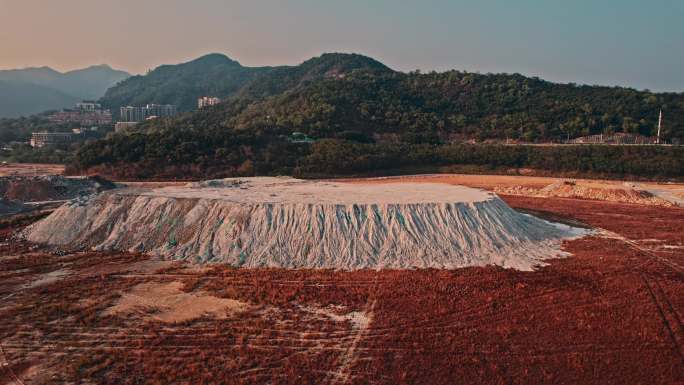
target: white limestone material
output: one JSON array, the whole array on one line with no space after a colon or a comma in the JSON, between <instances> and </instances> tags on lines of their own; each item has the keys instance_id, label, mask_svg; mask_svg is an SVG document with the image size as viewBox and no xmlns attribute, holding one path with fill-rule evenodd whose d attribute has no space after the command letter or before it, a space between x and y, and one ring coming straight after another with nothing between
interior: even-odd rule
<instances>
[{"instance_id":1,"label":"white limestone material","mask_svg":"<svg viewBox=\"0 0 684 385\"><path fill-rule=\"evenodd\" d=\"M98 250L121 250L140 251L172 259L179 259L202 263L210 262L227 263L238 267L329 268L342 270L396 268L440 268L451 269L468 266L497 265L526 271L545 264L543 260L565 256L560 247L562 240L582 236L585 230L553 224L515 211L493 193L466 187L435 183L356 184L324 181L305 181L288 178L243 178L193 183L186 186L151 189L122 189L72 201L23 231L25 238L34 242L75 247L91 247Z\"/></svg>"}]
</instances>

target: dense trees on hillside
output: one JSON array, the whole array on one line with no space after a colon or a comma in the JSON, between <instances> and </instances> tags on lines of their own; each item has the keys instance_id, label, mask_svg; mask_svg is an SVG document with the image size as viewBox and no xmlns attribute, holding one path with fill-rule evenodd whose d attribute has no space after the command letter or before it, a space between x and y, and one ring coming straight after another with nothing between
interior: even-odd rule
<instances>
[{"instance_id":1,"label":"dense trees on hillside","mask_svg":"<svg viewBox=\"0 0 684 385\"><path fill-rule=\"evenodd\" d=\"M374 59L359 54L341 54L329 53L308 60L297 66L286 66L274 67L265 71L250 82L239 92L238 97L262 98L278 94L304 85L309 82L327 78L342 78L355 71L361 71L374 74L391 74L395 72Z\"/></svg>"},{"instance_id":2,"label":"dense trees on hillside","mask_svg":"<svg viewBox=\"0 0 684 385\"><path fill-rule=\"evenodd\" d=\"M358 55L329 54L307 61L299 66L268 68L238 86L232 83L232 97L225 103L174 118L151 121L138 126L136 133L119 135L82 147L74 158L73 169L126 170L132 176L202 177L255 174L341 175L417 166L436 167L451 164L471 164L492 167L531 167L549 170L660 176L682 176L682 150L678 148L630 147L558 147L468 146L461 144L474 140L480 143L492 141L557 142L584 135L623 133L654 135L660 108L666 117L662 136L669 141L684 141L684 94L653 93L624 88L556 84L515 74L480 74L452 71L442 73L396 72L369 58ZM107 95L127 94L126 87L137 84L146 92L178 94L176 81L181 92L186 81L199 76L206 85L212 76L196 73L192 62L170 68L161 67L147 76L125 82ZM211 56L197 61L203 65L245 68L225 58ZM295 131L319 140L313 145L290 143L287 139ZM155 98L154 102L174 102ZM185 76L174 78L179 72Z\"/></svg>"},{"instance_id":3,"label":"dense trees on hillside","mask_svg":"<svg viewBox=\"0 0 684 385\"><path fill-rule=\"evenodd\" d=\"M16 146L9 150L4 149L0 150L0 160L8 162L19 163L36 163L59 164L65 164L71 161L80 143L75 143L70 145L64 145L53 147L33 148L26 144Z\"/></svg>"},{"instance_id":4,"label":"dense trees on hillside","mask_svg":"<svg viewBox=\"0 0 684 385\"><path fill-rule=\"evenodd\" d=\"M317 66L302 64L306 70L295 67L276 68L243 88L239 96L217 107L182 117L172 123L174 129L221 127L249 130L266 130L275 134L287 134L297 131L320 138L337 137L343 132L357 132L380 141L394 141L414 143L442 143L466 140L509 139L530 142L560 141L580 136L621 132L655 136L659 109L663 110L665 118L663 137L668 140L684 140L684 94L660 94L623 88L556 84L517 75L484 75L454 71L442 73L398 73L382 67L360 70L341 66L334 56ZM160 128L153 123L147 127L153 130Z\"/></svg>"},{"instance_id":5,"label":"dense trees on hillside","mask_svg":"<svg viewBox=\"0 0 684 385\"><path fill-rule=\"evenodd\" d=\"M112 109L116 115L119 107L128 105L139 106L151 103L176 105L182 111L189 111L196 108L198 97L207 95L218 96L224 96L239 89L242 85L253 77L255 73L222 55L207 55L188 63L161 66L143 76L134 76L107 90L104 97L99 101L105 106Z\"/></svg>"},{"instance_id":6,"label":"dense trees on hillside","mask_svg":"<svg viewBox=\"0 0 684 385\"><path fill-rule=\"evenodd\" d=\"M275 96L258 100L237 111L231 106L221 107L234 113L223 121L223 125L238 128L266 128L279 132L299 131L318 137L332 137L342 131L351 130L363 132L381 139L391 139L406 142L449 142L455 139L514 139L526 141L559 141L580 136L603 133L608 134L620 132L654 135L660 107L664 111L666 122L663 136L669 139L684 139L684 96L680 94L655 94L628 89L554 84L518 75L482 75L454 71L445 73L417 74L356 72L344 78L325 79ZM197 121L189 123L199 126L205 123L199 115Z\"/></svg>"},{"instance_id":7,"label":"dense trees on hillside","mask_svg":"<svg viewBox=\"0 0 684 385\"><path fill-rule=\"evenodd\" d=\"M117 113L119 107L129 105L144 105L149 103L172 104L178 106L179 110L185 112L195 110L197 106L197 98L203 96L215 96L223 98L234 97L261 97L276 94L298 86L303 82L360 69L392 72L389 68L371 58L354 54L326 54L308 60L297 66L259 67L245 67L222 54L209 54L187 63L161 66L143 76L134 76L109 89L101 100L102 104Z\"/></svg>"},{"instance_id":8,"label":"dense trees on hillside","mask_svg":"<svg viewBox=\"0 0 684 385\"><path fill-rule=\"evenodd\" d=\"M194 110L197 96L208 95L227 97L230 101L210 111L219 117L198 112L189 119L177 121L176 127L213 125L250 129L267 129L281 133L299 131L319 137L332 137L343 131L365 132L377 138L413 142L448 142L461 139L509 139L525 141L559 141L580 136L621 132L654 136L659 110L663 109L665 120L663 136L667 139L684 140L684 94L653 93L617 87L581 86L570 84L556 84L516 74L479 74L454 71L422 74L396 72L368 57L351 54L327 54L308 60L297 66L265 67L244 67L222 55L212 54L188 63L159 67L145 76L133 77L110 89L102 100L105 105L116 109L119 105L155 103L178 104L183 111Z\"/></svg>"},{"instance_id":9,"label":"dense trees on hillside","mask_svg":"<svg viewBox=\"0 0 684 385\"><path fill-rule=\"evenodd\" d=\"M0 118L0 143L5 144L14 141L27 141L31 138L31 133L44 131L53 132L57 132L70 131L76 125L66 123L62 124L58 124L50 122L47 117L50 112L39 114L28 117L12 118Z\"/></svg>"},{"instance_id":10,"label":"dense trees on hillside","mask_svg":"<svg viewBox=\"0 0 684 385\"><path fill-rule=\"evenodd\" d=\"M410 170L425 172L437 172L442 166L473 165L494 171L511 168L524 168L591 175L633 176L651 178L676 178L684 176L684 147L640 146L529 146L454 144L366 143L340 139L324 139L310 145L291 143L283 139L245 133L225 137L221 131L207 131L200 133L180 131L169 135L159 132L133 134L129 136L116 136L84 146L78 151L71 166L71 171L88 171L118 178L196 179L260 175L293 175L301 177L324 177L367 174L372 175Z\"/></svg>"}]
</instances>

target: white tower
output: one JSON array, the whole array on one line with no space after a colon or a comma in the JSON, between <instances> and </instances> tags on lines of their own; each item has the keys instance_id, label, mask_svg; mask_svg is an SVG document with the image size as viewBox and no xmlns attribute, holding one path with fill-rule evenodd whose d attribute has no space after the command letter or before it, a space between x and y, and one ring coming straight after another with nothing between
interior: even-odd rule
<instances>
[{"instance_id":1,"label":"white tower","mask_svg":"<svg viewBox=\"0 0 684 385\"><path fill-rule=\"evenodd\" d=\"M662 122L662 108L659 113L658 128L657 133L657 137L656 144L660 144L660 138Z\"/></svg>"}]
</instances>

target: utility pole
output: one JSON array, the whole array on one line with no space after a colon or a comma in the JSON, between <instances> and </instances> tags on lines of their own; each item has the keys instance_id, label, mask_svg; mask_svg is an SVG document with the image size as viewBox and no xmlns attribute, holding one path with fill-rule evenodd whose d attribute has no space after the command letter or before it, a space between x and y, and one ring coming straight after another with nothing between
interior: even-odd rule
<instances>
[{"instance_id":1,"label":"utility pole","mask_svg":"<svg viewBox=\"0 0 684 385\"><path fill-rule=\"evenodd\" d=\"M662 121L662 109L660 109L659 116L658 124L657 137L656 144L660 144L660 140Z\"/></svg>"}]
</instances>

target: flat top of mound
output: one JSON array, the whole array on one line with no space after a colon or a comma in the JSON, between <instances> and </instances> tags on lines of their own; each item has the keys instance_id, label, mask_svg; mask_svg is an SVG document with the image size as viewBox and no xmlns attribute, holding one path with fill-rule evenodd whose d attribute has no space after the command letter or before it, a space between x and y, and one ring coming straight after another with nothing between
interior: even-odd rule
<instances>
[{"instance_id":1,"label":"flat top of mound","mask_svg":"<svg viewBox=\"0 0 684 385\"><path fill-rule=\"evenodd\" d=\"M140 195L180 198L193 198L216 199L242 203L300 203L331 204L390 204L479 202L489 200L493 195L485 191L468 187L436 183L355 184L327 181L312 181L289 178L267 177L257 177L255 178L233 178L192 183L182 186L172 186L141 191Z\"/></svg>"}]
</instances>

